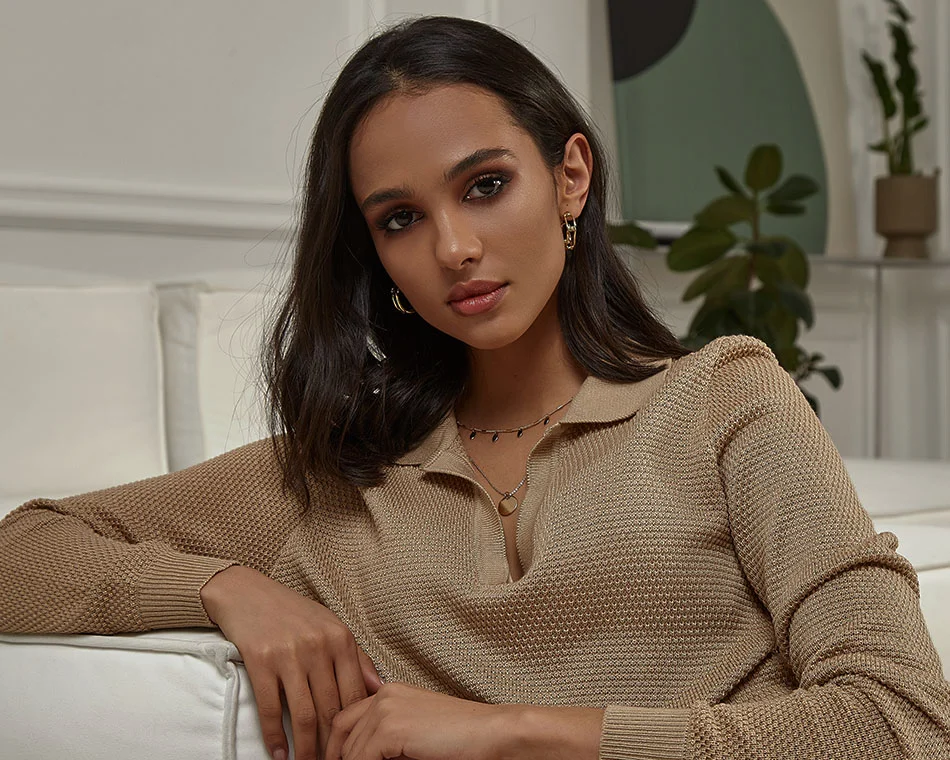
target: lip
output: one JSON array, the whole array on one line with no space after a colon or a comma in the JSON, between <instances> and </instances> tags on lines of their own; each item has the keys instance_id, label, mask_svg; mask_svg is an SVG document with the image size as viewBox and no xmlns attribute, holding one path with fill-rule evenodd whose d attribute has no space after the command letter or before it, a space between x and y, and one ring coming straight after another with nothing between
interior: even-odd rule
<instances>
[{"instance_id":1,"label":"lip","mask_svg":"<svg viewBox=\"0 0 950 760\"><path fill-rule=\"evenodd\" d=\"M476 283L468 283L454 288L450 295L456 294L466 287L470 288L469 293L448 302L451 308L458 314L465 316L470 316L486 312L494 308L504 297L507 292L508 286L504 283L489 283L482 281Z\"/></svg>"},{"instance_id":2,"label":"lip","mask_svg":"<svg viewBox=\"0 0 950 760\"><path fill-rule=\"evenodd\" d=\"M467 282L456 284L449 292L447 300L450 303L484 295L496 290L505 284L501 282L482 280L472 280Z\"/></svg>"}]
</instances>

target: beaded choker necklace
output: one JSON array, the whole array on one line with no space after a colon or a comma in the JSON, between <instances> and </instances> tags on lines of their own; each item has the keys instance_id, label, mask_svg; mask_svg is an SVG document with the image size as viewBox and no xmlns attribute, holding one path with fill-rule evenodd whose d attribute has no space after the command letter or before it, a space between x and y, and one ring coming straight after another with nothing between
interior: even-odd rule
<instances>
[{"instance_id":1,"label":"beaded choker necklace","mask_svg":"<svg viewBox=\"0 0 950 760\"><path fill-rule=\"evenodd\" d=\"M470 431L469 439L474 440L479 433L486 434L492 434L492 443L497 442L500 434L513 433L517 433L517 437L522 437L524 431L540 424L547 425L551 416L565 407L573 401L573 397L560 405L550 412L544 415L537 420L528 424L506 429L486 429L471 427L457 421L457 427L463 429Z\"/></svg>"}]
</instances>

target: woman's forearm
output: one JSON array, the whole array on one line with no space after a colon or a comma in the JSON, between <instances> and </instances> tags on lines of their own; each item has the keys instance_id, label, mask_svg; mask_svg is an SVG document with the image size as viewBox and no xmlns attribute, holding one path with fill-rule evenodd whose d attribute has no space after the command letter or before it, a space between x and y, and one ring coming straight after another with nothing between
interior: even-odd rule
<instances>
[{"instance_id":1,"label":"woman's forearm","mask_svg":"<svg viewBox=\"0 0 950 760\"><path fill-rule=\"evenodd\" d=\"M499 760L594 760L598 758L604 710L596 708L527 705L504 705L508 729L504 734L510 738L510 744L499 754Z\"/></svg>"}]
</instances>

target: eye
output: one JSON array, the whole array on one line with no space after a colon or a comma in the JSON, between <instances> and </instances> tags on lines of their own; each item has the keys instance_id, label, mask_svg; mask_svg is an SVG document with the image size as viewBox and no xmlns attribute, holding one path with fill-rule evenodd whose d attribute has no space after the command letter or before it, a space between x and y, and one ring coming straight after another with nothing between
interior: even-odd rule
<instances>
[{"instance_id":1,"label":"eye","mask_svg":"<svg viewBox=\"0 0 950 760\"><path fill-rule=\"evenodd\" d=\"M388 233L400 232L408 227L416 221L415 218L419 213L403 209L395 212L386 217L377 225L379 229L383 230Z\"/></svg>"},{"instance_id":2,"label":"eye","mask_svg":"<svg viewBox=\"0 0 950 760\"><path fill-rule=\"evenodd\" d=\"M481 176L475 181L465 197L475 200L491 197L498 194L511 179L507 176L499 174ZM477 193L473 196L473 190Z\"/></svg>"}]
</instances>

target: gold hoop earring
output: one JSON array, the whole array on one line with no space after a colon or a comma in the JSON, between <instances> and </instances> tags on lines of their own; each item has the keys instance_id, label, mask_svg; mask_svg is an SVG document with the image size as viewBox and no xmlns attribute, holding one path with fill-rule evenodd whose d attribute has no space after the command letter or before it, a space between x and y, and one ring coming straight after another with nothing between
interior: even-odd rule
<instances>
[{"instance_id":1,"label":"gold hoop earring","mask_svg":"<svg viewBox=\"0 0 950 760\"><path fill-rule=\"evenodd\" d=\"M564 239L564 243L566 251L573 251L576 244L576 237L577 225L575 220L570 212L565 212L562 216L562 232Z\"/></svg>"},{"instance_id":2,"label":"gold hoop earring","mask_svg":"<svg viewBox=\"0 0 950 760\"><path fill-rule=\"evenodd\" d=\"M417 313L414 310L404 305L401 300L401 293L396 286L391 288L391 296L392 302L396 310L403 314L409 315Z\"/></svg>"}]
</instances>

